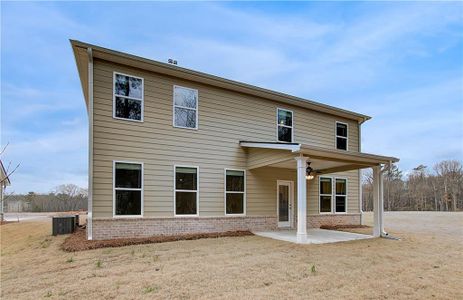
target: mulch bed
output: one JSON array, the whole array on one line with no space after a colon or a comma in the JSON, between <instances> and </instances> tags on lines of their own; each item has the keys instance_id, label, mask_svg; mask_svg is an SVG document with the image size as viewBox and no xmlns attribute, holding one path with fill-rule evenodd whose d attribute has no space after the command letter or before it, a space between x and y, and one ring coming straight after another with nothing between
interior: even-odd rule
<instances>
[{"instance_id":1,"label":"mulch bed","mask_svg":"<svg viewBox=\"0 0 463 300\"><path fill-rule=\"evenodd\" d=\"M319 227L322 229L331 230L349 229L364 228L371 228L370 226L364 225L323 225Z\"/></svg>"},{"instance_id":2,"label":"mulch bed","mask_svg":"<svg viewBox=\"0 0 463 300\"><path fill-rule=\"evenodd\" d=\"M114 247L119 247L131 245L135 245L178 241L185 240L192 240L208 238L231 237L245 236L254 235L249 231L234 231L213 233L195 234L191 234L168 236L157 236L142 238L124 238L108 240L87 240L85 229L79 227L74 233L67 237L61 247L65 252L74 252L101 248Z\"/></svg>"},{"instance_id":3,"label":"mulch bed","mask_svg":"<svg viewBox=\"0 0 463 300\"><path fill-rule=\"evenodd\" d=\"M0 225L3 225L11 223L16 223L19 221L0 221Z\"/></svg>"}]
</instances>

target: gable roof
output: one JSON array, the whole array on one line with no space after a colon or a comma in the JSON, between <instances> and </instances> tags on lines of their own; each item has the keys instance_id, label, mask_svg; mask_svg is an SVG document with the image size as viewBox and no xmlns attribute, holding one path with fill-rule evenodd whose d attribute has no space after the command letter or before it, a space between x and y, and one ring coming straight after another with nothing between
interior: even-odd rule
<instances>
[{"instance_id":1,"label":"gable roof","mask_svg":"<svg viewBox=\"0 0 463 300\"><path fill-rule=\"evenodd\" d=\"M88 62L94 58L100 59L162 74L196 82L222 88L257 97L297 106L320 112L353 120L362 123L372 118L371 117L351 111L335 107L310 100L259 87L244 83L189 69L121 52L90 44L75 40L70 40L73 49L85 99L88 107Z\"/></svg>"}]
</instances>

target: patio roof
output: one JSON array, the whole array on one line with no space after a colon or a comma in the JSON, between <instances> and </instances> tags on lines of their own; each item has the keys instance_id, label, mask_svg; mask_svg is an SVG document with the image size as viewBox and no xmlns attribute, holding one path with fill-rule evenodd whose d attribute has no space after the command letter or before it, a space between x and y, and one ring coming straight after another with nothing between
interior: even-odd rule
<instances>
[{"instance_id":1,"label":"patio roof","mask_svg":"<svg viewBox=\"0 0 463 300\"><path fill-rule=\"evenodd\" d=\"M306 144L292 143L270 142L240 141L240 146L244 147L249 149L248 164L248 169L252 169L260 167L268 166L286 168L296 168L296 163L294 159L295 154L303 155L309 157L312 164L311 166L316 170L318 174L324 174L366 168L383 164L388 164L398 162L398 158L367 153L352 151L347 151L327 148Z\"/></svg>"}]
</instances>

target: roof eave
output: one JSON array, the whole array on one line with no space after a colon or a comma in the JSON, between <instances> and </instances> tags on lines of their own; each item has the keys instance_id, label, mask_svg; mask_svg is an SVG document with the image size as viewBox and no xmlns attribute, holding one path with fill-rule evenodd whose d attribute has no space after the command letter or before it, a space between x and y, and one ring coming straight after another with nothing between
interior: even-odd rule
<instances>
[{"instance_id":1,"label":"roof eave","mask_svg":"<svg viewBox=\"0 0 463 300\"><path fill-rule=\"evenodd\" d=\"M150 69L155 72L219 87L275 101L294 105L337 116L356 121L360 124L370 119L370 116L365 115L313 101L259 87L236 81L212 75L149 59L117 51L94 45L75 40L70 40L73 48L92 48L94 57L127 65L144 69Z\"/></svg>"},{"instance_id":2,"label":"roof eave","mask_svg":"<svg viewBox=\"0 0 463 300\"><path fill-rule=\"evenodd\" d=\"M82 90L87 109L88 109L89 100L88 99L88 65L89 59L87 51L89 47L78 41L70 40L70 41L74 55L75 60L78 73L82 88Z\"/></svg>"}]
</instances>

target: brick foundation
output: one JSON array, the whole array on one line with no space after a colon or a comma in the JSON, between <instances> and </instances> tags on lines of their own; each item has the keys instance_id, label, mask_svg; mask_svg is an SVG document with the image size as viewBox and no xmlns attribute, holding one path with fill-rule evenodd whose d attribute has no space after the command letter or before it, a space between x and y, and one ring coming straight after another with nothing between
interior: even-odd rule
<instances>
[{"instance_id":1,"label":"brick foundation","mask_svg":"<svg viewBox=\"0 0 463 300\"><path fill-rule=\"evenodd\" d=\"M159 235L174 235L196 233L206 233L232 231L245 231L243 230L258 231L275 230L277 227L276 217L183 217L179 218L146 218L124 219L93 219L93 239L97 240L118 238L135 237L145 237Z\"/></svg>"},{"instance_id":2,"label":"brick foundation","mask_svg":"<svg viewBox=\"0 0 463 300\"><path fill-rule=\"evenodd\" d=\"M277 230L277 221L276 217L247 216L243 217L196 217L174 218L141 218L119 219L93 219L93 239L97 240L121 238L146 237L160 235L175 235L197 233L207 233L231 231L241 231L245 230L254 231L260 231ZM308 228L318 228L322 225L339 225L360 224L360 214L349 214L345 215L308 215Z\"/></svg>"}]
</instances>

